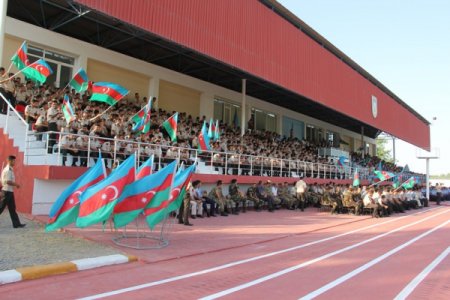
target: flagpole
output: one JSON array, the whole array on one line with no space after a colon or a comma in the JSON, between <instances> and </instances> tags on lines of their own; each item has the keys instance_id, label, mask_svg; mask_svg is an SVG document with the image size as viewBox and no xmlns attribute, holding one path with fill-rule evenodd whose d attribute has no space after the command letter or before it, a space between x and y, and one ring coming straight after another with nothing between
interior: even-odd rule
<instances>
[{"instance_id":1,"label":"flagpole","mask_svg":"<svg viewBox=\"0 0 450 300\"><path fill-rule=\"evenodd\" d=\"M11 62L6 72L7 75L9 73L11 69L13 64L12 61Z\"/></svg>"},{"instance_id":2,"label":"flagpole","mask_svg":"<svg viewBox=\"0 0 450 300\"><path fill-rule=\"evenodd\" d=\"M91 120L91 122L95 120L104 114L112 108L118 101L115 102L115 103L101 113L94 117L89 120L90 122Z\"/></svg>"},{"instance_id":3,"label":"flagpole","mask_svg":"<svg viewBox=\"0 0 450 300\"><path fill-rule=\"evenodd\" d=\"M27 66L23 68L14 74L12 76L5 79L1 81L0 82L1 83L2 83L6 82L10 80L19 74L23 72L23 70L24 70L33 66L33 64L36 64L34 63L33 63L31 64L30 64Z\"/></svg>"},{"instance_id":4,"label":"flagpole","mask_svg":"<svg viewBox=\"0 0 450 300\"><path fill-rule=\"evenodd\" d=\"M397 175L392 177L391 177L375 183L368 186L369 188L379 184L393 178L397 177Z\"/></svg>"},{"instance_id":5,"label":"flagpole","mask_svg":"<svg viewBox=\"0 0 450 300\"><path fill-rule=\"evenodd\" d=\"M409 181L412 177L409 178L401 184L400 183L399 187L394 190L395 191L400 190L398 189L403 188L403 184L404 184Z\"/></svg>"}]
</instances>

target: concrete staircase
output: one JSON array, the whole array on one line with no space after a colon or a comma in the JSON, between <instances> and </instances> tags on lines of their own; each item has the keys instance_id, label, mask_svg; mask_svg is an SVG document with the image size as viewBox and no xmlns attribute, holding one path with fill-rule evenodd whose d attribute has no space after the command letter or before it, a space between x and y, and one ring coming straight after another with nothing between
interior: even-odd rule
<instances>
[{"instance_id":1,"label":"concrete staircase","mask_svg":"<svg viewBox=\"0 0 450 300\"><path fill-rule=\"evenodd\" d=\"M58 154L48 154L46 147L46 135L43 136L43 141L38 141L32 131L27 131L27 125L22 122L14 112L10 112L8 116L0 114L0 126L3 130L7 129L7 134L9 138L13 140L13 145L18 148L20 152L24 153L24 163L28 165L58 165Z\"/></svg>"}]
</instances>

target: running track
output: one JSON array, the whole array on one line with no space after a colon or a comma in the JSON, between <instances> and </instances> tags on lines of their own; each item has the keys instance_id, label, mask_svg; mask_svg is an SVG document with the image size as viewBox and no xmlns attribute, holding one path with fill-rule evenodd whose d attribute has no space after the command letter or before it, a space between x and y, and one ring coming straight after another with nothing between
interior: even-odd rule
<instances>
[{"instance_id":1,"label":"running track","mask_svg":"<svg viewBox=\"0 0 450 300\"><path fill-rule=\"evenodd\" d=\"M97 299L103 298L110 299L314 299L450 299L450 206L432 207L380 219L366 219L334 227L329 227L306 234L289 236L285 238L172 260L150 263L143 262L103 268L8 285L0 287L1 299L72 299L76 298ZM276 215L267 213L267 217Z\"/></svg>"}]
</instances>

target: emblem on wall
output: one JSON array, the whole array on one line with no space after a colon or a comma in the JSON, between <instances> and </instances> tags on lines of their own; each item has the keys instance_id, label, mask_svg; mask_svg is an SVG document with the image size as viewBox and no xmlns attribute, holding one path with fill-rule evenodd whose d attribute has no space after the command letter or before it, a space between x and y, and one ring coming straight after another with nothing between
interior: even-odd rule
<instances>
[{"instance_id":1,"label":"emblem on wall","mask_svg":"<svg viewBox=\"0 0 450 300\"><path fill-rule=\"evenodd\" d=\"M376 118L378 113L377 97L376 99L376 97L372 95L372 102L371 100L372 106L371 104L372 108L372 114L374 118Z\"/></svg>"}]
</instances>

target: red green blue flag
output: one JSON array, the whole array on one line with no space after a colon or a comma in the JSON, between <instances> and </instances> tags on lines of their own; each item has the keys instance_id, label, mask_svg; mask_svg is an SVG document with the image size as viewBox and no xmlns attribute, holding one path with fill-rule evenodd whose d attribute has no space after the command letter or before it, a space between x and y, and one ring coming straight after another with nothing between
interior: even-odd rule
<instances>
[{"instance_id":1,"label":"red green blue flag","mask_svg":"<svg viewBox=\"0 0 450 300\"><path fill-rule=\"evenodd\" d=\"M145 105L142 111L142 116L141 118L137 120L132 129L133 131L138 132L145 134L149 132L151 123L151 114L152 98L150 98L146 106ZM135 120L134 117L140 113L138 112L139 113L132 117L133 120Z\"/></svg>"},{"instance_id":2,"label":"red green blue flag","mask_svg":"<svg viewBox=\"0 0 450 300\"><path fill-rule=\"evenodd\" d=\"M412 189L414 186L416 182L415 178L414 177L410 177L408 180L403 183L402 183L401 187L405 188L406 189Z\"/></svg>"},{"instance_id":3,"label":"red green blue flag","mask_svg":"<svg viewBox=\"0 0 450 300\"><path fill-rule=\"evenodd\" d=\"M215 132L215 125L212 118L210 118L209 125L208 133L208 137L211 139L214 138Z\"/></svg>"},{"instance_id":4,"label":"red green blue flag","mask_svg":"<svg viewBox=\"0 0 450 300\"><path fill-rule=\"evenodd\" d=\"M49 219L46 227L46 231L53 231L66 226L76 221L79 211L79 196L88 188L101 181L106 177L106 173L103 161L100 157L96 164L88 170L65 189L53 204L49 214Z\"/></svg>"},{"instance_id":5,"label":"red green blue flag","mask_svg":"<svg viewBox=\"0 0 450 300\"><path fill-rule=\"evenodd\" d=\"M188 186L195 171L195 164L184 170L178 171L175 177L171 193L170 198L169 204L167 210L168 213L172 212L178 209L182 203L186 193Z\"/></svg>"},{"instance_id":6,"label":"red green blue flag","mask_svg":"<svg viewBox=\"0 0 450 300\"><path fill-rule=\"evenodd\" d=\"M112 106L119 101L129 93L129 90L126 89L118 84L106 82L97 82L92 85L92 95L89 101L95 101L104 102Z\"/></svg>"},{"instance_id":7,"label":"red green blue flag","mask_svg":"<svg viewBox=\"0 0 450 300\"><path fill-rule=\"evenodd\" d=\"M220 133L219 120L216 120L215 128L214 137L214 141L216 141L220 139Z\"/></svg>"},{"instance_id":8,"label":"red green blue flag","mask_svg":"<svg viewBox=\"0 0 450 300\"><path fill-rule=\"evenodd\" d=\"M164 200L166 198L163 194L166 190L170 191L174 169L176 165L176 161L175 161L159 171L134 182L128 185L124 188L123 192L114 209L114 226L117 228L125 226L137 218L150 203Z\"/></svg>"},{"instance_id":9,"label":"red green blue flag","mask_svg":"<svg viewBox=\"0 0 450 300\"><path fill-rule=\"evenodd\" d=\"M154 155L151 155L136 171L136 176L135 180L138 180L144 178L144 177L152 174L152 171L154 159Z\"/></svg>"},{"instance_id":10,"label":"red green blue flag","mask_svg":"<svg viewBox=\"0 0 450 300\"><path fill-rule=\"evenodd\" d=\"M384 181L389 179L395 177L395 174L391 173L391 172L375 170L374 172L376 176L377 176L380 181Z\"/></svg>"},{"instance_id":11,"label":"red green blue flag","mask_svg":"<svg viewBox=\"0 0 450 300\"><path fill-rule=\"evenodd\" d=\"M28 64L29 63L27 55L27 44L25 40L16 52L11 59L12 62L15 67L19 70L21 70L25 68Z\"/></svg>"},{"instance_id":12,"label":"red green blue flag","mask_svg":"<svg viewBox=\"0 0 450 300\"><path fill-rule=\"evenodd\" d=\"M67 94L65 94L63 99L62 110L67 123L68 124L73 120L75 119L75 113L73 108L70 102L70 100Z\"/></svg>"},{"instance_id":13,"label":"red green blue flag","mask_svg":"<svg viewBox=\"0 0 450 300\"><path fill-rule=\"evenodd\" d=\"M76 74L73 77L69 83L69 85L79 93L81 93L87 90L89 85L89 81L86 73L84 69L80 68Z\"/></svg>"},{"instance_id":14,"label":"red green blue flag","mask_svg":"<svg viewBox=\"0 0 450 300\"><path fill-rule=\"evenodd\" d=\"M206 127L206 122L204 121L201 131L198 137L198 148L202 151L209 151L210 149L210 141Z\"/></svg>"},{"instance_id":15,"label":"red green blue flag","mask_svg":"<svg viewBox=\"0 0 450 300\"><path fill-rule=\"evenodd\" d=\"M360 181L359 176L358 169L355 169L355 171L353 177L353 186L356 187L360 185Z\"/></svg>"},{"instance_id":16,"label":"red green blue flag","mask_svg":"<svg viewBox=\"0 0 450 300\"><path fill-rule=\"evenodd\" d=\"M22 69L22 73L28 78L32 80L37 81L41 83L44 83L49 75L51 75L53 72L51 68L46 62L45 60L41 58L33 63L30 64L26 67Z\"/></svg>"},{"instance_id":17,"label":"red green blue flag","mask_svg":"<svg viewBox=\"0 0 450 300\"><path fill-rule=\"evenodd\" d=\"M175 113L175 114L170 117L170 118L163 122L162 126L166 131L171 139L171 141L177 141L177 130L178 116L178 112Z\"/></svg>"},{"instance_id":18,"label":"red green blue flag","mask_svg":"<svg viewBox=\"0 0 450 300\"><path fill-rule=\"evenodd\" d=\"M177 161L174 161L165 168L168 168L168 174L163 181L157 188L153 190L154 194L149 201L144 210L143 213L146 218L147 223L151 229L152 229L166 217L168 213L167 208L169 206L170 200L171 190L173 183Z\"/></svg>"},{"instance_id":19,"label":"red green blue flag","mask_svg":"<svg viewBox=\"0 0 450 300\"><path fill-rule=\"evenodd\" d=\"M135 177L135 155L133 154L127 159L107 177L103 180L87 189L80 197L80 205L79 214L75 224L79 227L86 227L101 222L106 222L111 215L116 204L120 197L122 192L126 185L134 181Z\"/></svg>"}]
</instances>

